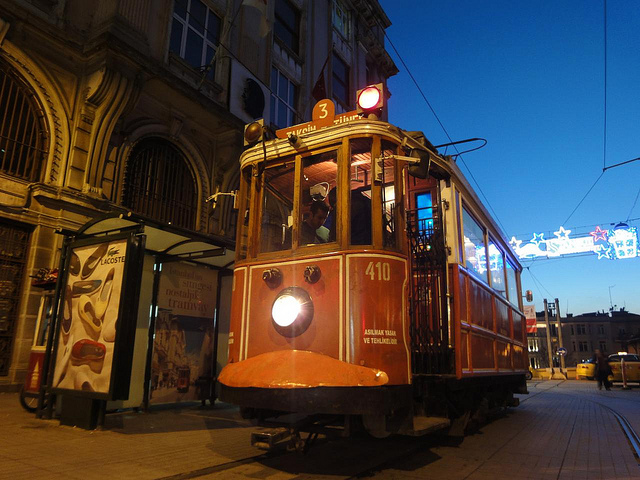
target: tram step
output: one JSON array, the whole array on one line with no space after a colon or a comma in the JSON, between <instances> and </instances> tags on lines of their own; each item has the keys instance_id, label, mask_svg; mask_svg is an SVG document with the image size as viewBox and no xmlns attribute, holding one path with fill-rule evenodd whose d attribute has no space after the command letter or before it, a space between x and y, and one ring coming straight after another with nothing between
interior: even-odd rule
<instances>
[{"instance_id":1,"label":"tram step","mask_svg":"<svg viewBox=\"0 0 640 480\"><path fill-rule=\"evenodd\" d=\"M264 450L270 450L280 442L289 438L291 434L290 430L286 428L275 428L271 429L266 429L256 432L251 432L251 445Z\"/></svg>"},{"instance_id":2,"label":"tram step","mask_svg":"<svg viewBox=\"0 0 640 480\"><path fill-rule=\"evenodd\" d=\"M413 429L405 433L414 436L419 436L445 428L450 426L450 421L448 418L440 417L418 416L413 417Z\"/></svg>"}]
</instances>

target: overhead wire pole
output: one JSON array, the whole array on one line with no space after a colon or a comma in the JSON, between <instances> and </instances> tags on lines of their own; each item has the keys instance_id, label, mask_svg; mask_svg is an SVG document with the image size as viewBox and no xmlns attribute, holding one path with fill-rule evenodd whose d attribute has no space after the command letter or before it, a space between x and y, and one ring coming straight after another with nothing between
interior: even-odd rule
<instances>
[{"instance_id":1,"label":"overhead wire pole","mask_svg":"<svg viewBox=\"0 0 640 480\"><path fill-rule=\"evenodd\" d=\"M555 309L556 319L558 331L558 340L559 348L563 348L563 344L562 329L558 298L555 298ZM560 364L561 372L566 378L565 358L565 354L560 355Z\"/></svg>"},{"instance_id":2,"label":"overhead wire pole","mask_svg":"<svg viewBox=\"0 0 640 480\"><path fill-rule=\"evenodd\" d=\"M545 321L547 342L548 358L549 365L550 371L551 376L553 376L553 358L551 336L549 319L548 304L547 299L544 299L544 317Z\"/></svg>"}]
</instances>

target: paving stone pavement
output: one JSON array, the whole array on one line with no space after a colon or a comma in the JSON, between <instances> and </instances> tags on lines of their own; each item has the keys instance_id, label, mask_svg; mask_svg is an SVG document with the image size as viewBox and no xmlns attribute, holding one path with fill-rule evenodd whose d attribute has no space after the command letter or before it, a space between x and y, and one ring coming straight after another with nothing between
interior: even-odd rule
<instances>
[{"instance_id":1,"label":"paving stone pavement","mask_svg":"<svg viewBox=\"0 0 640 480\"><path fill-rule=\"evenodd\" d=\"M60 425L58 420L39 420L19 407L17 394L0 393L0 479L103 479L107 477L122 479L253 478L274 480L312 478L344 478L368 476L384 479L414 479L421 478L455 480L508 479L640 479L640 465L610 408L626 417L636 431L640 433L640 387L627 391L616 388L610 392L598 391L591 382L530 382L530 395L524 395L520 406L486 424L461 442L432 438L391 437L384 440L361 438L322 442L304 456L294 453L275 457L267 456L249 445L249 435L256 428L240 418L236 408L223 404L202 409L196 406L139 413L128 412L108 414L103 429L92 431Z\"/></svg>"}]
</instances>

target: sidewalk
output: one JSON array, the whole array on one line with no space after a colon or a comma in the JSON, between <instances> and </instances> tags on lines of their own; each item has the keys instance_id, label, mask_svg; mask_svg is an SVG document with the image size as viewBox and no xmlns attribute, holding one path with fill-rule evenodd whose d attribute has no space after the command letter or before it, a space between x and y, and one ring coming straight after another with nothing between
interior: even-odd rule
<instances>
[{"instance_id":1,"label":"sidewalk","mask_svg":"<svg viewBox=\"0 0 640 480\"><path fill-rule=\"evenodd\" d=\"M597 390L592 382L530 381L528 395L521 395L521 405L487 424L461 442L449 442L436 438L391 437L381 440L361 436L355 439L339 439L317 445L305 456L296 453L266 458L262 452L250 446L250 433L257 428L239 417L237 408L224 404L203 408L197 404L179 409L157 409L147 413L108 413L103 429L92 431L60 425L59 420L39 420L19 407L18 394L0 393L0 479L136 479L237 478L289 479L294 478L347 478L368 470L375 478L468 480L501 479L640 479L640 465L610 408L625 416L636 431L640 433L640 387L627 392L617 388L609 392Z\"/></svg>"},{"instance_id":2,"label":"sidewalk","mask_svg":"<svg viewBox=\"0 0 640 480\"><path fill-rule=\"evenodd\" d=\"M40 420L19 405L18 394L0 392L0 478L29 480L66 478L75 479L135 478L139 480L165 477L254 456L260 453L249 445L250 431L256 428L240 419L237 409L225 404L202 408L197 406L179 409L166 409L143 413L126 412L106 415L104 429L92 431L60 425L59 420Z\"/></svg>"}]
</instances>

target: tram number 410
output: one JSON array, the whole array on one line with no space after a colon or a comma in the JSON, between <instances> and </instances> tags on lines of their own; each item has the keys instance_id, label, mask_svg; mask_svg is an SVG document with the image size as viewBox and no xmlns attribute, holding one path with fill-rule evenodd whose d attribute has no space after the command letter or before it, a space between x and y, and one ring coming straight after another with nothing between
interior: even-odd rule
<instances>
[{"instance_id":1,"label":"tram number 410","mask_svg":"<svg viewBox=\"0 0 640 480\"><path fill-rule=\"evenodd\" d=\"M369 263L365 271L365 275L370 275L371 280L386 281L390 281L390 264L386 262L369 262Z\"/></svg>"}]
</instances>

